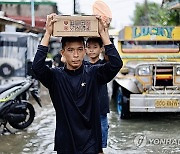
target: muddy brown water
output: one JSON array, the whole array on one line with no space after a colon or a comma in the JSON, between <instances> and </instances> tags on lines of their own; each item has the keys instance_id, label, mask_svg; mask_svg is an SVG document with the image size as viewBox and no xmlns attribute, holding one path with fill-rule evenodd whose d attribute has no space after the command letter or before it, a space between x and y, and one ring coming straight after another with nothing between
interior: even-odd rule
<instances>
[{"instance_id":1,"label":"muddy brown water","mask_svg":"<svg viewBox=\"0 0 180 154\"><path fill-rule=\"evenodd\" d=\"M128 120L121 120L117 114L115 105L112 100L110 105L111 111L108 116L109 122L109 130L108 147L103 151L107 154L143 154L156 153L154 154L163 153L180 153L180 114L170 113L163 113L159 114L155 113L147 114L138 114L132 115L132 118ZM41 109L33 100L32 103L35 108L36 116L34 122L25 130L21 131L12 129L13 128L9 127L15 134L11 134L7 133L4 135L0 135L0 154L56 154L53 152L54 140L55 117L55 113L50 100L46 89L42 87L41 94L43 107Z\"/></svg>"}]
</instances>

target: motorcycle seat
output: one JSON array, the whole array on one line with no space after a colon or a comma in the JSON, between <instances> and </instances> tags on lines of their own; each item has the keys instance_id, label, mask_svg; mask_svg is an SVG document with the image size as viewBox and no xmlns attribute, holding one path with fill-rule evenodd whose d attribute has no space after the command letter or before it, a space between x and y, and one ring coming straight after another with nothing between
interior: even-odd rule
<instances>
[{"instance_id":1,"label":"motorcycle seat","mask_svg":"<svg viewBox=\"0 0 180 154\"><path fill-rule=\"evenodd\" d=\"M22 84L24 82L21 81L17 81L19 82L14 82L3 85L0 85L0 93L1 93L7 90L16 86L18 86Z\"/></svg>"}]
</instances>

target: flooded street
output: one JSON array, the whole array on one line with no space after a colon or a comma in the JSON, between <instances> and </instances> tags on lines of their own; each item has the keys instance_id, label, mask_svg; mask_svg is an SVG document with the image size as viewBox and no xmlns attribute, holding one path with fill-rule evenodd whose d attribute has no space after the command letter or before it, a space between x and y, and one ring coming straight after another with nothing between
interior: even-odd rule
<instances>
[{"instance_id":1,"label":"flooded street","mask_svg":"<svg viewBox=\"0 0 180 154\"><path fill-rule=\"evenodd\" d=\"M180 153L180 122L180 114L139 114L133 115L131 119L127 120L120 120L115 109L115 105L111 101L111 112L108 116L109 122L109 131L108 148L103 151L107 154L126 154L159 153ZM50 103L47 91L41 91L41 95L43 107L41 109L34 101L33 103L36 112L36 116L34 121L26 130L20 131L12 130L17 132L14 134L6 134L0 136L0 154L49 154L53 153L54 141L55 115L55 113L51 103Z\"/></svg>"}]
</instances>

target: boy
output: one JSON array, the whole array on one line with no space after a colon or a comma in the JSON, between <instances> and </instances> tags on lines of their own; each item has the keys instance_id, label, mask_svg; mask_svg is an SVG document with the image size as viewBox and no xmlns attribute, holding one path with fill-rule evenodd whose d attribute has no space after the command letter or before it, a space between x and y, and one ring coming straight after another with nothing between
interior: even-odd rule
<instances>
[{"instance_id":1,"label":"boy","mask_svg":"<svg viewBox=\"0 0 180 154\"><path fill-rule=\"evenodd\" d=\"M98 29L101 37L105 46L106 53L109 58L109 62L104 65L94 66L94 67L83 64L83 61L85 53L85 46L83 37L63 37L61 41L62 43L62 55L66 60L65 67L54 68L50 68L45 65L45 61L47 54L49 41L52 34L53 28L53 23L57 21L53 18L57 15L55 14L51 14L47 16L46 27L46 31L42 39L33 62L32 68L38 78L44 86L48 88L52 102L56 112L55 150L58 154L62 153L73 154L82 154L91 153L96 154L101 151L101 135L100 118L98 96L98 90L99 86L108 82L116 75L122 66L122 61L116 49L111 43L109 39L108 31L104 22L99 17L99 24Z\"/></svg>"},{"instance_id":2,"label":"boy","mask_svg":"<svg viewBox=\"0 0 180 154\"><path fill-rule=\"evenodd\" d=\"M107 146L108 127L108 125L107 113L109 113L109 100L107 88L107 84L100 86L99 92L100 110L100 118L101 122L102 140L102 148L106 148ZM101 38L99 37L91 37L93 38L88 38L86 42L86 54L88 55L89 59L89 61L91 65L102 64L106 63L106 61L105 59L101 60L100 58L100 54L102 53L104 48L103 47L103 43ZM102 151L103 153L103 150Z\"/></svg>"}]
</instances>

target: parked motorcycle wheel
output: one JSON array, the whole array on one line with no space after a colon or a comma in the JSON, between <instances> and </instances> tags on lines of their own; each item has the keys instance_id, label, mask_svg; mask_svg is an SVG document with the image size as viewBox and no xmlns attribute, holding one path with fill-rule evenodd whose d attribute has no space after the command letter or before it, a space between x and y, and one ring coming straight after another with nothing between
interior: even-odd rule
<instances>
[{"instance_id":1,"label":"parked motorcycle wheel","mask_svg":"<svg viewBox=\"0 0 180 154\"><path fill-rule=\"evenodd\" d=\"M18 129L22 129L26 128L33 122L35 115L34 107L29 103L27 103L26 115L26 119L22 122L18 123L10 122L9 123L13 128Z\"/></svg>"},{"instance_id":2,"label":"parked motorcycle wheel","mask_svg":"<svg viewBox=\"0 0 180 154\"><path fill-rule=\"evenodd\" d=\"M14 72L14 68L8 64L6 63L5 63L1 65L0 68L0 76L4 77L8 77L12 76Z\"/></svg>"}]
</instances>

